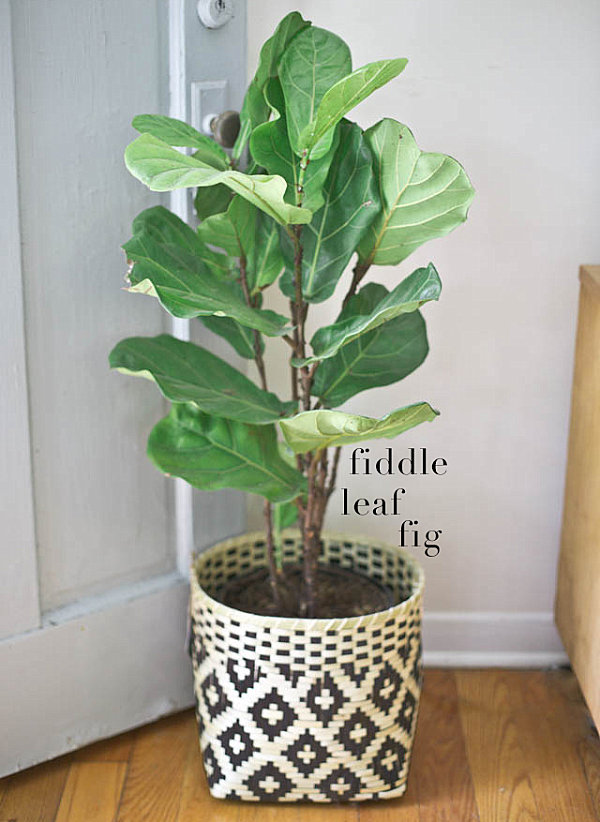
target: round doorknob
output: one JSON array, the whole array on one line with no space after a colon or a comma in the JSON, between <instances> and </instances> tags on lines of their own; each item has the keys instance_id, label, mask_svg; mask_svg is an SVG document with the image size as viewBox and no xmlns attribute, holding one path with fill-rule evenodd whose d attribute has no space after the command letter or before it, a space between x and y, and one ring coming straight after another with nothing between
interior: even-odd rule
<instances>
[{"instance_id":1,"label":"round doorknob","mask_svg":"<svg viewBox=\"0 0 600 822\"><path fill-rule=\"evenodd\" d=\"M240 130L240 117L238 112L232 110L228 110L211 118L210 123L210 129L217 143L226 148L232 148Z\"/></svg>"}]
</instances>

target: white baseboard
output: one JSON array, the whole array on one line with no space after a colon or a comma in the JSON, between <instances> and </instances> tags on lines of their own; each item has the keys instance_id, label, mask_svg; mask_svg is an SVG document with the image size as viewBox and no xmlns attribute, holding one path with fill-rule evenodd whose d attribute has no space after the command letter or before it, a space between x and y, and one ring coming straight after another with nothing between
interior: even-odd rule
<instances>
[{"instance_id":1,"label":"white baseboard","mask_svg":"<svg viewBox=\"0 0 600 822\"><path fill-rule=\"evenodd\" d=\"M499 667L532 668L549 667L567 664L568 660L550 612L425 612L423 623L425 665L445 667Z\"/></svg>"}]
</instances>

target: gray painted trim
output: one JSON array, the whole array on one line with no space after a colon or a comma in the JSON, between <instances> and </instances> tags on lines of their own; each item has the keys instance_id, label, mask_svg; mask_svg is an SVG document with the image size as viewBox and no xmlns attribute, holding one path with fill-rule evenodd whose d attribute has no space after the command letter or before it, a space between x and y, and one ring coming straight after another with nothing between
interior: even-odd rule
<instances>
[{"instance_id":1,"label":"gray painted trim","mask_svg":"<svg viewBox=\"0 0 600 822\"><path fill-rule=\"evenodd\" d=\"M190 706L193 701L191 664L184 648L188 593L186 580L171 577L155 582L155 589L131 599L123 593L119 601L99 610L92 605L88 613L0 642L0 667L5 688L0 696L2 704L2 745L0 749L0 777Z\"/></svg>"},{"instance_id":2,"label":"gray painted trim","mask_svg":"<svg viewBox=\"0 0 600 822\"><path fill-rule=\"evenodd\" d=\"M10 0L0 0L0 96L0 178L3 184L3 216L0 222L0 248L4 257L2 265L3 295L0 305L0 373L3 379L0 394L0 418L3 428L0 444L0 527L2 554L0 561L0 638L38 627L40 619L36 549L34 527L32 478L22 282L15 121L14 76L11 36Z\"/></svg>"}]
</instances>

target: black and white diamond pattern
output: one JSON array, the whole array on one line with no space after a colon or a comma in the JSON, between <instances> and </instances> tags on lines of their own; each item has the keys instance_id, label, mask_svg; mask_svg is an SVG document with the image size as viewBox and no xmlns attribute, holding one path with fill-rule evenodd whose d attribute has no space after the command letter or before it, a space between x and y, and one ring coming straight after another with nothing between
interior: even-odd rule
<instances>
[{"instance_id":1,"label":"black and white diamond pattern","mask_svg":"<svg viewBox=\"0 0 600 822\"><path fill-rule=\"evenodd\" d=\"M275 801L281 799L293 788L293 784L289 778L277 767L272 762L264 765L254 772L247 782L248 787L256 798L265 801Z\"/></svg>"},{"instance_id":2,"label":"black and white diamond pattern","mask_svg":"<svg viewBox=\"0 0 600 822\"><path fill-rule=\"evenodd\" d=\"M361 756L365 751L374 737L378 727L362 709L357 708L351 716L344 724L341 729L338 736L339 741L343 744L345 749L349 751L356 756Z\"/></svg>"},{"instance_id":3,"label":"black and white diamond pattern","mask_svg":"<svg viewBox=\"0 0 600 822\"><path fill-rule=\"evenodd\" d=\"M266 801L305 801L340 802L402 795L406 784L412 739L415 729L421 680L420 615L420 594L410 602L363 620L333 620L322 627L305 620L296 621L251 617L246 620L215 604L192 579L192 636L190 646L196 680L197 713L207 778L214 797ZM230 540L225 551L209 565L203 583L213 574L215 583L222 584L223 573L233 574L235 567ZM411 588L395 548L384 568L390 580L397 574L396 586ZM351 542L340 544L340 556L354 549Z\"/></svg>"},{"instance_id":4,"label":"black and white diamond pattern","mask_svg":"<svg viewBox=\"0 0 600 822\"><path fill-rule=\"evenodd\" d=\"M306 702L318 721L328 724L335 716L344 703L344 695L329 672L325 672L323 677L315 681L307 693Z\"/></svg>"},{"instance_id":5,"label":"black and white diamond pattern","mask_svg":"<svg viewBox=\"0 0 600 822\"><path fill-rule=\"evenodd\" d=\"M227 672L232 683L238 694L244 694L250 689L258 678L258 673L255 665L246 660L230 658L227 662Z\"/></svg>"},{"instance_id":6,"label":"black and white diamond pattern","mask_svg":"<svg viewBox=\"0 0 600 822\"><path fill-rule=\"evenodd\" d=\"M358 776L351 770L347 767L340 765L327 777L320 782L318 786L319 791L332 801L336 802L343 801L348 801L360 792L361 782Z\"/></svg>"},{"instance_id":7,"label":"black and white diamond pattern","mask_svg":"<svg viewBox=\"0 0 600 822\"><path fill-rule=\"evenodd\" d=\"M210 789L223 778L223 773L220 767L212 747L209 743L203 750L203 760L207 779Z\"/></svg>"},{"instance_id":8,"label":"black and white diamond pattern","mask_svg":"<svg viewBox=\"0 0 600 822\"><path fill-rule=\"evenodd\" d=\"M212 671L204 680L201 686L201 692L206 709L211 719L214 719L231 707L231 704L227 698L220 683Z\"/></svg>"},{"instance_id":9,"label":"black and white diamond pattern","mask_svg":"<svg viewBox=\"0 0 600 822\"><path fill-rule=\"evenodd\" d=\"M272 741L281 734L281 732L289 728L296 719L296 714L289 704L285 701L276 688L272 688L271 690L256 702L252 708L252 715L255 723L260 730Z\"/></svg>"},{"instance_id":10,"label":"black and white diamond pattern","mask_svg":"<svg viewBox=\"0 0 600 822\"><path fill-rule=\"evenodd\" d=\"M251 737L242 726L239 720L235 720L234 724L221 733L219 740L223 749L228 756L232 765L236 768L243 764L253 755L255 748Z\"/></svg>"},{"instance_id":11,"label":"black and white diamond pattern","mask_svg":"<svg viewBox=\"0 0 600 822\"><path fill-rule=\"evenodd\" d=\"M303 776L307 776L311 774L327 760L329 756L328 750L307 730L285 751L287 757Z\"/></svg>"},{"instance_id":12,"label":"black and white diamond pattern","mask_svg":"<svg viewBox=\"0 0 600 822\"><path fill-rule=\"evenodd\" d=\"M392 787L398 780L398 777L404 767L407 750L398 738L388 736L381 747L374 760L373 764L373 768L376 774L385 782Z\"/></svg>"},{"instance_id":13,"label":"black and white diamond pattern","mask_svg":"<svg viewBox=\"0 0 600 822\"><path fill-rule=\"evenodd\" d=\"M381 670L375 679L373 685L372 700L379 709L387 713L393 706L397 697L402 681L400 675L392 665L386 661Z\"/></svg>"},{"instance_id":14,"label":"black and white diamond pattern","mask_svg":"<svg viewBox=\"0 0 600 822\"><path fill-rule=\"evenodd\" d=\"M409 689L407 689L404 695L397 717L397 722L407 733L411 733L416 712L417 706L417 700Z\"/></svg>"},{"instance_id":15,"label":"black and white diamond pattern","mask_svg":"<svg viewBox=\"0 0 600 822\"><path fill-rule=\"evenodd\" d=\"M358 667L352 663L343 663L341 667L344 672L354 683L357 687L361 687L365 681L368 669L366 666Z\"/></svg>"}]
</instances>

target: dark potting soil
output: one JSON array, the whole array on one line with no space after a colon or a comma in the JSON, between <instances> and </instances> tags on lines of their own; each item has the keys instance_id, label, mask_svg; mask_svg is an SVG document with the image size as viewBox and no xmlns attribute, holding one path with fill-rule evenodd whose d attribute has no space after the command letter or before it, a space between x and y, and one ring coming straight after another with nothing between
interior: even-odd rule
<instances>
[{"instance_id":1,"label":"dark potting soil","mask_svg":"<svg viewBox=\"0 0 600 822\"><path fill-rule=\"evenodd\" d=\"M338 618L359 616L387 609L397 603L389 588L359 572L332 566L319 565L316 582L316 607L314 616L318 618ZM284 580L278 584L281 594L281 606L277 608L274 601L267 568L260 568L228 582L214 597L222 603L242 611L259 615L290 617L305 617L300 601L303 591L302 566L298 565L285 565L284 570Z\"/></svg>"}]
</instances>

